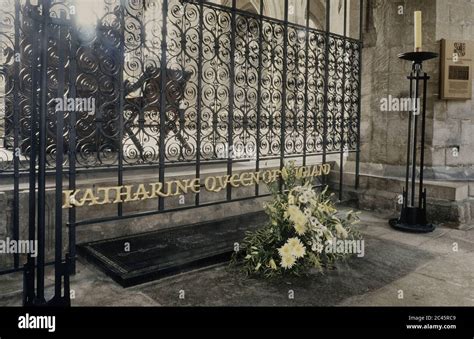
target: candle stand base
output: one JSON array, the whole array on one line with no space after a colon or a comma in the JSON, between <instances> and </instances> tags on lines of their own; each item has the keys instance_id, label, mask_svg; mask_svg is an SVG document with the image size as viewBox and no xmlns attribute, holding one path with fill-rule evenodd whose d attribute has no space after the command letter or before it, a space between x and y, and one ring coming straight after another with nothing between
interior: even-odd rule
<instances>
[{"instance_id":1,"label":"candle stand base","mask_svg":"<svg viewBox=\"0 0 474 339\"><path fill-rule=\"evenodd\" d=\"M408 207L402 209L400 218L389 219L389 225L393 228L402 231L416 233L425 233L432 232L435 228L435 226L426 222L426 212L424 209L416 207Z\"/></svg>"},{"instance_id":2,"label":"candle stand base","mask_svg":"<svg viewBox=\"0 0 474 339\"><path fill-rule=\"evenodd\" d=\"M389 225L394 228L403 231L417 233L426 233L431 232L435 229L434 225L427 222L426 213L426 190L422 195L420 201L420 207L415 207L403 205L400 214L400 218L390 219L389 221Z\"/></svg>"}]
</instances>

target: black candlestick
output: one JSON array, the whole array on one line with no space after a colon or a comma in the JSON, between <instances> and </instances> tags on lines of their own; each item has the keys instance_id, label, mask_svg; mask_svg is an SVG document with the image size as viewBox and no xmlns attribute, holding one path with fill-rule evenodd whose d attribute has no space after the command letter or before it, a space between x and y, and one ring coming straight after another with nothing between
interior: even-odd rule
<instances>
[{"instance_id":1,"label":"black candlestick","mask_svg":"<svg viewBox=\"0 0 474 339\"><path fill-rule=\"evenodd\" d=\"M427 82L430 78L426 73L422 71L422 65L423 61L435 58L439 55L431 52L410 52L397 55L400 59L412 61L412 70L409 76L407 77L410 81L410 95L412 107L409 113L408 130L407 155L406 176L405 187L403 191L403 203L400 218L396 219L392 219L388 222L393 228L404 231L415 232L430 232L434 230L435 226L427 222L426 213L426 189L423 188L423 178L425 135L425 126ZM421 112L421 131L420 150L418 199L415 198L416 188L417 135L418 133L418 118ZM420 98L419 85L422 80L423 84L423 91L422 98ZM418 103L422 101L421 105Z\"/></svg>"}]
</instances>

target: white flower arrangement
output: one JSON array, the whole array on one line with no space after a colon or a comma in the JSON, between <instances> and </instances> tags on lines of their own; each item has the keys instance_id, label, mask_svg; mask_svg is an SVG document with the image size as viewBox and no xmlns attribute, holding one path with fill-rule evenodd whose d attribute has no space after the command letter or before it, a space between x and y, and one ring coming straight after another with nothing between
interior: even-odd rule
<instances>
[{"instance_id":1,"label":"white flower arrangement","mask_svg":"<svg viewBox=\"0 0 474 339\"><path fill-rule=\"evenodd\" d=\"M354 231L352 226L359 221L357 215L351 211L344 216L339 216L330 196L326 195L327 187L321 193L317 193L309 181L305 181L298 177L295 164L291 163L282 169L282 178L284 182L284 192L277 191L276 187L271 187L273 198L271 202L265 204L265 210L269 217L270 221L266 226L259 230L248 234L244 241L242 250L234 255L234 262L241 262L248 274L260 274L268 277L286 274L293 274L297 275L306 274L312 267L320 270L330 265L336 260L342 258L345 254L325 253L324 249L328 243L332 243L334 238L349 239L358 239L358 233Z\"/></svg>"}]
</instances>

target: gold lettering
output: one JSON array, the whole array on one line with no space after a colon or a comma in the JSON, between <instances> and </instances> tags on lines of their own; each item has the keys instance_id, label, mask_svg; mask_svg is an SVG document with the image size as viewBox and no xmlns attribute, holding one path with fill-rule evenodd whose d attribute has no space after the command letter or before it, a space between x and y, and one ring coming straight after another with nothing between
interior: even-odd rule
<instances>
[{"instance_id":1,"label":"gold lettering","mask_svg":"<svg viewBox=\"0 0 474 339\"><path fill-rule=\"evenodd\" d=\"M189 180L183 180L179 181L175 181L176 185L176 189L174 195L177 195L181 193L186 194L188 190L188 186L187 184Z\"/></svg>"},{"instance_id":2,"label":"gold lettering","mask_svg":"<svg viewBox=\"0 0 474 339\"><path fill-rule=\"evenodd\" d=\"M230 177L229 182L231 186L236 188L239 187L239 181L235 181L239 178L239 175L237 174L235 174Z\"/></svg>"},{"instance_id":3,"label":"gold lettering","mask_svg":"<svg viewBox=\"0 0 474 339\"><path fill-rule=\"evenodd\" d=\"M177 188L176 193L180 193L178 189L180 189L182 193L186 193L190 190L195 193L198 193L200 190L200 179L198 178L192 179L194 180L186 179L181 181L177 181Z\"/></svg>"},{"instance_id":4,"label":"gold lettering","mask_svg":"<svg viewBox=\"0 0 474 339\"><path fill-rule=\"evenodd\" d=\"M172 182L176 184L176 189L174 194L172 195L187 194L189 190L190 190L195 193L199 192L200 185L199 180L197 177L196 179L190 180L191 179L186 179L178 181L176 181Z\"/></svg>"},{"instance_id":5,"label":"gold lettering","mask_svg":"<svg viewBox=\"0 0 474 339\"><path fill-rule=\"evenodd\" d=\"M200 178L196 178L192 180L190 185L191 189L191 191L195 193L199 193L200 191Z\"/></svg>"},{"instance_id":6,"label":"gold lettering","mask_svg":"<svg viewBox=\"0 0 474 339\"><path fill-rule=\"evenodd\" d=\"M217 184L217 180L215 176L210 176L205 179L205 189L208 191L214 192L218 192L223 188L219 187L218 189Z\"/></svg>"},{"instance_id":7,"label":"gold lettering","mask_svg":"<svg viewBox=\"0 0 474 339\"><path fill-rule=\"evenodd\" d=\"M229 182L230 176L229 175L217 177L218 182L220 187L219 191L225 188Z\"/></svg>"},{"instance_id":8,"label":"gold lettering","mask_svg":"<svg viewBox=\"0 0 474 339\"><path fill-rule=\"evenodd\" d=\"M150 184L151 190L150 194L150 198L165 197L171 196L170 195L170 189L169 191L170 186L168 182L164 184L168 185L167 186L167 193L164 192L163 188L163 184L160 182L156 183L154 183Z\"/></svg>"},{"instance_id":9,"label":"gold lettering","mask_svg":"<svg viewBox=\"0 0 474 339\"><path fill-rule=\"evenodd\" d=\"M84 189L82 197L77 197L81 191L80 189L63 191L63 203L62 208L71 208L75 206L83 206L88 202L88 206L135 201L161 197L167 197L182 194L186 194L190 192L199 193L201 189L201 178L195 178L193 179L188 179L154 183L120 186L116 186L97 188L95 194L93 188ZM249 172L242 172L238 174L206 177L203 185L206 190L212 192L220 192L229 185L236 188L242 186L249 186L262 183L270 184L278 180L281 174L280 169L268 169L263 171ZM331 164L317 164L319 165L301 166L296 168L296 174L298 178L303 178L327 175L331 172ZM99 201L99 197L104 199Z\"/></svg>"},{"instance_id":10,"label":"gold lettering","mask_svg":"<svg viewBox=\"0 0 474 339\"><path fill-rule=\"evenodd\" d=\"M250 186L254 183L253 182L251 173L247 172L243 172L245 173L241 173L240 178L240 182L242 186Z\"/></svg>"},{"instance_id":11,"label":"gold lettering","mask_svg":"<svg viewBox=\"0 0 474 339\"><path fill-rule=\"evenodd\" d=\"M318 165L316 165L312 167L312 171L311 176L316 177L316 176L320 176L321 174L321 167Z\"/></svg>"},{"instance_id":12,"label":"gold lettering","mask_svg":"<svg viewBox=\"0 0 474 339\"><path fill-rule=\"evenodd\" d=\"M89 202L88 206L92 206L97 204L99 202L94 194L93 189L89 189L91 188L87 189L86 190L84 194L80 203L80 206L82 206L87 202Z\"/></svg>"},{"instance_id":13,"label":"gold lettering","mask_svg":"<svg viewBox=\"0 0 474 339\"><path fill-rule=\"evenodd\" d=\"M139 199L136 197L132 197L132 193L133 185L127 185L122 187L125 189L125 192L122 192L121 195L123 197L125 197L125 199L123 199L123 202L127 202L136 201Z\"/></svg>"},{"instance_id":14,"label":"gold lettering","mask_svg":"<svg viewBox=\"0 0 474 339\"><path fill-rule=\"evenodd\" d=\"M76 195L82 190L78 189L73 195L70 199L71 202L74 206L79 207L83 206L85 201L84 202L82 198L80 202L77 198L76 200Z\"/></svg>"},{"instance_id":15,"label":"gold lettering","mask_svg":"<svg viewBox=\"0 0 474 339\"><path fill-rule=\"evenodd\" d=\"M277 181L281 173L281 170L277 169L274 170L270 172L272 172L272 181L270 182L274 182Z\"/></svg>"},{"instance_id":16,"label":"gold lettering","mask_svg":"<svg viewBox=\"0 0 474 339\"><path fill-rule=\"evenodd\" d=\"M63 203L62 207L63 209L68 208L72 208L73 206L72 202L75 200L75 193L76 195L78 191L70 190L67 190L63 191Z\"/></svg>"},{"instance_id":17,"label":"gold lettering","mask_svg":"<svg viewBox=\"0 0 474 339\"><path fill-rule=\"evenodd\" d=\"M297 169L297 173L296 175L298 179L300 179L305 178L309 176L309 169L311 169L307 166L302 166Z\"/></svg>"},{"instance_id":18,"label":"gold lettering","mask_svg":"<svg viewBox=\"0 0 474 339\"><path fill-rule=\"evenodd\" d=\"M266 170L262 173L262 179L265 184L267 184L271 183L271 171L267 170Z\"/></svg>"},{"instance_id":19,"label":"gold lettering","mask_svg":"<svg viewBox=\"0 0 474 339\"><path fill-rule=\"evenodd\" d=\"M150 198L156 198L163 195L160 194L162 194L161 189L162 191L162 183L160 182L156 183L151 183L150 185L151 189Z\"/></svg>"},{"instance_id":20,"label":"gold lettering","mask_svg":"<svg viewBox=\"0 0 474 339\"><path fill-rule=\"evenodd\" d=\"M114 200L115 201L112 201L113 204L122 202L121 195L120 191L121 193L122 186L112 186L114 187L109 187L105 190L107 190L107 197L109 196L110 192L111 191L115 191Z\"/></svg>"},{"instance_id":21,"label":"gold lettering","mask_svg":"<svg viewBox=\"0 0 474 339\"><path fill-rule=\"evenodd\" d=\"M132 190L133 186L131 185L125 185L127 186L122 186L110 187L110 190L115 190L115 199L113 202L114 204L118 203L125 202L137 201L139 199L136 197L132 198ZM121 191L125 188L125 192Z\"/></svg>"},{"instance_id":22,"label":"gold lettering","mask_svg":"<svg viewBox=\"0 0 474 339\"><path fill-rule=\"evenodd\" d=\"M255 184L259 184L260 182L260 172L258 171L259 172L250 173L252 181Z\"/></svg>"},{"instance_id":23,"label":"gold lettering","mask_svg":"<svg viewBox=\"0 0 474 339\"><path fill-rule=\"evenodd\" d=\"M330 173L331 169L331 168L330 164L324 164L322 165L323 169L323 173L326 175L328 175Z\"/></svg>"},{"instance_id":24,"label":"gold lettering","mask_svg":"<svg viewBox=\"0 0 474 339\"><path fill-rule=\"evenodd\" d=\"M298 167L296 170L296 177L297 179L301 179L302 177L302 171L303 167Z\"/></svg>"},{"instance_id":25,"label":"gold lettering","mask_svg":"<svg viewBox=\"0 0 474 339\"><path fill-rule=\"evenodd\" d=\"M104 199L101 201L97 203L99 205L112 203L110 199L110 190L116 190L116 192L120 191L121 186L118 186L114 187L109 187L101 188L97 188L97 192L99 193L104 192Z\"/></svg>"},{"instance_id":26,"label":"gold lettering","mask_svg":"<svg viewBox=\"0 0 474 339\"><path fill-rule=\"evenodd\" d=\"M174 181L169 181L171 182L165 182L166 188L165 193L163 193L162 197L167 197L176 195L177 194L172 194L172 189L171 189L173 182Z\"/></svg>"},{"instance_id":27,"label":"gold lettering","mask_svg":"<svg viewBox=\"0 0 474 339\"><path fill-rule=\"evenodd\" d=\"M144 184L140 184L137 189L134 195L134 199L135 198L139 200L143 200L151 198L150 197L149 193L146 189Z\"/></svg>"}]
</instances>

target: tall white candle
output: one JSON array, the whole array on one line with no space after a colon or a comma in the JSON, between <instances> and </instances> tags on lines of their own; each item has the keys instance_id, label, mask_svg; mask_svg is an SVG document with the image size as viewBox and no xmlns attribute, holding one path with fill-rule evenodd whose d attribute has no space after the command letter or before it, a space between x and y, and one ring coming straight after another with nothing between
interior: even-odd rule
<instances>
[{"instance_id":1,"label":"tall white candle","mask_svg":"<svg viewBox=\"0 0 474 339\"><path fill-rule=\"evenodd\" d=\"M414 48L415 52L423 51L422 50L422 12L420 11L415 11L414 14Z\"/></svg>"}]
</instances>

